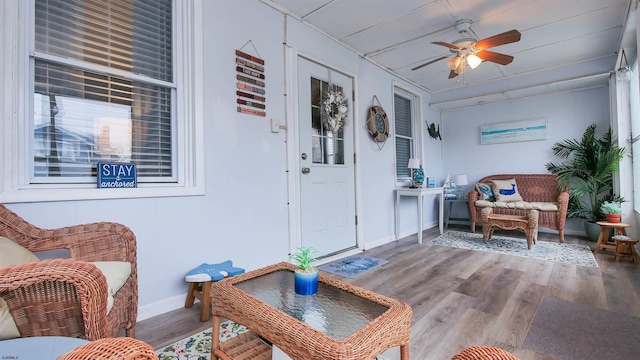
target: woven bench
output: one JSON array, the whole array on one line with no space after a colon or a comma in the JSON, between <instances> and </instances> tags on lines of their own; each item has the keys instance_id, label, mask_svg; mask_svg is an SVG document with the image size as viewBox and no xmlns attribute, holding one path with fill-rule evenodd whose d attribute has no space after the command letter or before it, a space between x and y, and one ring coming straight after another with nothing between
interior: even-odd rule
<instances>
[{"instance_id":1,"label":"woven bench","mask_svg":"<svg viewBox=\"0 0 640 360\"><path fill-rule=\"evenodd\" d=\"M483 238L485 243L492 237L493 233L496 228L504 230L518 230L524 232L526 236L528 250L531 249L531 244L537 242L538 228L538 210L530 210L527 216L496 214L493 213L493 208L483 208L481 214L482 218Z\"/></svg>"}]
</instances>

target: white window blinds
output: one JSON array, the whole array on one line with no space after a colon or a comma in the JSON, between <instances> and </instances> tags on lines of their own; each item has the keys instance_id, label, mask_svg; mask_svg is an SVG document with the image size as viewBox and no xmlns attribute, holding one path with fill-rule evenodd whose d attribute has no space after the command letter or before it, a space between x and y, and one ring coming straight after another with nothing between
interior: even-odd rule
<instances>
[{"instance_id":1,"label":"white window blinds","mask_svg":"<svg viewBox=\"0 0 640 360\"><path fill-rule=\"evenodd\" d=\"M94 182L96 162L117 161L133 162L137 165L139 182L175 182L174 98L176 89L173 81L172 0L127 1L121 0L35 0L35 10L33 148L33 183L51 182L63 177L65 182Z\"/></svg>"},{"instance_id":2,"label":"white window blinds","mask_svg":"<svg viewBox=\"0 0 640 360\"><path fill-rule=\"evenodd\" d=\"M412 157L413 147L412 112L411 100L397 94L394 94L394 101L395 134L396 156L396 173L398 179L409 178L410 176L410 171L408 167L408 160Z\"/></svg>"}]
</instances>

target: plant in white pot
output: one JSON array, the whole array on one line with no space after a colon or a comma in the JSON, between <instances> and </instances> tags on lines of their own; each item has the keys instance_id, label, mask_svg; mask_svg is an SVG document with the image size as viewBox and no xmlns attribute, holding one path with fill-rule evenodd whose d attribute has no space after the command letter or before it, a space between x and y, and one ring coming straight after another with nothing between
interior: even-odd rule
<instances>
[{"instance_id":1,"label":"plant in white pot","mask_svg":"<svg viewBox=\"0 0 640 360\"><path fill-rule=\"evenodd\" d=\"M602 203L600 209L602 213L603 213L605 217L607 222L612 223L621 223L622 210L620 202L614 202L606 201Z\"/></svg>"},{"instance_id":2,"label":"plant in white pot","mask_svg":"<svg viewBox=\"0 0 640 360\"><path fill-rule=\"evenodd\" d=\"M314 247L301 247L291 254L290 259L296 266L294 270L295 281L294 285L296 293L302 295L312 295L316 293L318 288L318 270L314 265L317 259L319 252Z\"/></svg>"}]
</instances>

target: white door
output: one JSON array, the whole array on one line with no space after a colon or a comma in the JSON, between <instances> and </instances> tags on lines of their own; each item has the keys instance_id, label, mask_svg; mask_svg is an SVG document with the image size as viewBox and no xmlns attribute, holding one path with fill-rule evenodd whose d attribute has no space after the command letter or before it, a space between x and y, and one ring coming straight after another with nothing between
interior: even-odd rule
<instances>
[{"instance_id":1,"label":"white door","mask_svg":"<svg viewBox=\"0 0 640 360\"><path fill-rule=\"evenodd\" d=\"M353 133L354 129L352 95L353 78L301 57L298 57L298 107L299 151L298 155L300 174L301 246L313 246L323 255L329 255L357 247L356 234L354 176L354 166ZM344 94L347 99L348 111L345 119L346 125L334 132L326 126L327 118L324 102L332 92ZM333 114L338 114L338 102L334 101L331 105Z\"/></svg>"}]
</instances>

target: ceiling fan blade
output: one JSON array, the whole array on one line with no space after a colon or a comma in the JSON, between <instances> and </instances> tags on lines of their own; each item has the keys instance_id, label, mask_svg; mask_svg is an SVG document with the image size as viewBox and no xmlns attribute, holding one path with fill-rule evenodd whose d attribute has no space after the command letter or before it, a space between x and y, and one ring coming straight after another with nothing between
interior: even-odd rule
<instances>
[{"instance_id":1,"label":"ceiling fan blade","mask_svg":"<svg viewBox=\"0 0 640 360\"><path fill-rule=\"evenodd\" d=\"M458 50L459 48L459 46L443 42L438 41L436 42L432 42L432 44L434 44L444 46L451 49Z\"/></svg>"},{"instance_id":2,"label":"ceiling fan blade","mask_svg":"<svg viewBox=\"0 0 640 360\"><path fill-rule=\"evenodd\" d=\"M476 49L482 50L506 44L520 41L521 37L521 33L516 30L511 30L488 38L482 39L477 41L475 45Z\"/></svg>"},{"instance_id":3,"label":"ceiling fan blade","mask_svg":"<svg viewBox=\"0 0 640 360\"><path fill-rule=\"evenodd\" d=\"M486 50L483 50L476 53L476 57L477 56L483 60L492 62L503 65L506 65L510 63L514 60L514 56L507 55Z\"/></svg>"},{"instance_id":4,"label":"ceiling fan blade","mask_svg":"<svg viewBox=\"0 0 640 360\"><path fill-rule=\"evenodd\" d=\"M449 75L448 78L449 79L451 79L456 77L460 74L456 73L454 70L451 70Z\"/></svg>"},{"instance_id":5,"label":"ceiling fan blade","mask_svg":"<svg viewBox=\"0 0 640 360\"><path fill-rule=\"evenodd\" d=\"M448 57L449 56L443 56L438 58L420 65L415 67L411 69L412 71L417 70L423 67L431 64L435 62L439 61Z\"/></svg>"}]
</instances>

